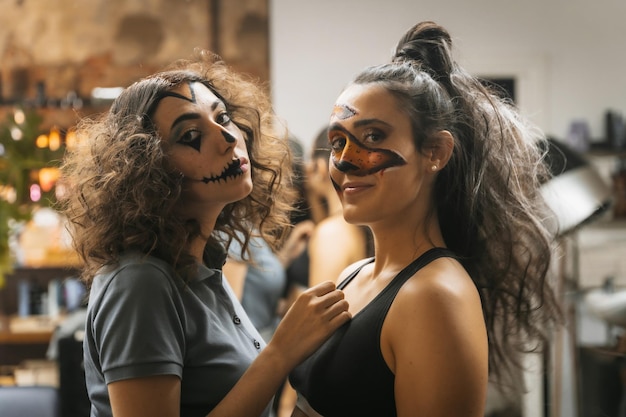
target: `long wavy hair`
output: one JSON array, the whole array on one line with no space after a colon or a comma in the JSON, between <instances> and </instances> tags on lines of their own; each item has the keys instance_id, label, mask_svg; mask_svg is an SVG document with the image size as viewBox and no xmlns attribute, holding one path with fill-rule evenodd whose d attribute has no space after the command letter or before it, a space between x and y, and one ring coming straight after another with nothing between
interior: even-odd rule
<instances>
[{"instance_id":1,"label":"long wavy hair","mask_svg":"<svg viewBox=\"0 0 626 417\"><path fill-rule=\"evenodd\" d=\"M63 197L59 199L60 209L68 218L74 245L84 264L82 277L88 285L102 266L116 263L123 252L132 251L155 256L171 264L181 278L187 279L195 263L188 249L189 242L200 234L200 224L193 219L182 219L174 213L181 194L182 176L169 164L168 151L152 120L153 114L163 93L183 83L200 82L222 99L233 121L243 132L250 158L253 190L245 199L227 205L220 215L205 250L205 262L211 266L221 267L225 247L231 239L239 239L245 248L253 230L257 231L273 246L279 245L289 225L289 213L294 195L291 186L291 168L290 151L286 135L278 133L268 97L261 85L254 80L232 70L217 56L208 51L197 50L191 59L177 61L163 71L145 78L126 88L114 102L108 112L96 118L82 120L76 130L81 144L67 154L62 167Z\"/></svg>"},{"instance_id":2,"label":"long wavy hair","mask_svg":"<svg viewBox=\"0 0 626 417\"><path fill-rule=\"evenodd\" d=\"M547 340L551 326L561 320L560 309L548 280L554 241L543 221L549 210L540 196L539 186L551 177L544 159L543 134L520 115L512 103L496 90L487 87L460 67L453 59L451 53L452 42L448 31L433 22L422 22L410 29L397 44L391 63L368 68L355 77L354 84L379 84L393 95L410 118L416 148L420 151L435 138L434 132L449 130L456 141L452 157L436 178L432 215L437 215L446 245L457 254L479 290L489 339L489 362L491 375L503 382L513 378L515 365L522 365L518 353L541 349Z\"/></svg>"}]
</instances>

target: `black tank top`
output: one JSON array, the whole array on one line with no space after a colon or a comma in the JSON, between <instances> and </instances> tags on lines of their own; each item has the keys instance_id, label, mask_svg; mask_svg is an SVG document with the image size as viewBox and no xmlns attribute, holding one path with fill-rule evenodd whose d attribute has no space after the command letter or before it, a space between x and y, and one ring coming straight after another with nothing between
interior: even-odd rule
<instances>
[{"instance_id":1,"label":"black tank top","mask_svg":"<svg viewBox=\"0 0 626 417\"><path fill-rule=\"evenodd\" d=\"M290 383L299 393L307 399L312 408L325 417L362 417L373 416L377 417L396 416L396 409L394 395L394 375L385 362L380 349L380 336L383 323L389 309L402 285L420 269L439 257L456 257L450 250L443 248L433 248L423 254L400 272L377 296L347 323L339 329L310 357L290 374ZM360 271L366 265L374 261L373 257L369 262L364 263L339 284L338 288L344 288Z\"/></svg>"}]
</instances>

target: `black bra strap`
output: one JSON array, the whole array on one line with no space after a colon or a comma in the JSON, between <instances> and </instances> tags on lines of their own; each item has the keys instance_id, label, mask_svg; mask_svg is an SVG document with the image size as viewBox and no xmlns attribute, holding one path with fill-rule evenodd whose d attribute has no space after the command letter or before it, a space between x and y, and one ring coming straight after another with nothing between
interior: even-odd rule
<instances>
[{"instance_id":1,"label":"black bra strap","mask_svg":"<svg viewBox=\"0 0 626 417\"><path fill-rule=\"evenodd\" d=\"M363 267L373 262L376 259L373 257L368 260L368 261L364 262L355 270L347 277L336 287L339 289L343 289L347 284L353 280L356 275L360 272Z\"/></svg>"}]
</instances>

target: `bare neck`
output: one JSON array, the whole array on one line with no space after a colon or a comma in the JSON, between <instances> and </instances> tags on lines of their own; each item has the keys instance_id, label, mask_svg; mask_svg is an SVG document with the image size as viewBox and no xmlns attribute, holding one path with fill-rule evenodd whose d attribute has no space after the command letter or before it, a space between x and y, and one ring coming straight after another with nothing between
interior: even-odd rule
<instances>
[{"instance_id":1,"label":"bare neck","mask_svg":"<svg viewBox=\"0 0 626 417\"><path fill-rule=\"evenodd\" d=\"M374 269L379 272L388 269L395 269L402 268L428 250L434 247L446 247L435 215L425 222L400 220L393 219L384 224L377 224L371 225L375 248L375 255L376 259Z\"/></svg>"}]
</instances>

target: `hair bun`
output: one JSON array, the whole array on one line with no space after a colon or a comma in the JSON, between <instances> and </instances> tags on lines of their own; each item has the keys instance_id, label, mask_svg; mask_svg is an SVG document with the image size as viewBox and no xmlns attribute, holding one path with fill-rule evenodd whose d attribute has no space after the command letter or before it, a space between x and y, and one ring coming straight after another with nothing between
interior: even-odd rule
<instances>
[{"instance_id":1,"label":"hair bun","mask_svg":"<svg viewBox=\"0 0 626 417\"><path fill-rule=\"evenodd\" d=\"M421 69L431 74L436 80L449 78L451 72L453 68L453 63L451 55L451 48L452 40L447 30L432 21L425 21L417 24L407 31L398 42L392 60L393 62L412 61L419 65Z\"/></svg>"}]
</instances>

